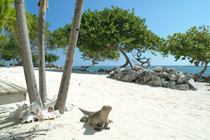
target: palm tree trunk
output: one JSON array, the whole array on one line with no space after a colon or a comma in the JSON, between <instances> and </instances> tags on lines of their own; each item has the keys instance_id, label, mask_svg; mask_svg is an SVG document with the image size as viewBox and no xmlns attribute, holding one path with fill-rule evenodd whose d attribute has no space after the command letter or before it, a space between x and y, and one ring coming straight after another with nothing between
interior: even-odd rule
<instances>
[{"instance_id":1,"label":"palm tree trunk","mask_svg":"<svg viewBox=\"0 0 210 140\"><path fill-rule=\"evenodd\" d=\"M59 111L62 115L64 112L64 107L66 102L68 90L70 82L71 75L73 62L74 58L75 50L79 33L80 24L82 11L84 0L76 0L75 8L74 12L74 16L71 30L69 42L67 54L65 62L64 70L63 73L59 91L58 96L55 107L56 110L60 110Z\"/></svg>"},{"instance_id":2,"label":"palm tree trunk","mask_svg":"<svg viewBox=\"0 0 210 140\"><path fill-rule=\"evenodd\" d=\"M132 62L131 64L130 60L126 54L121 47L117 45L117 47L123 55L125 57L126 61L126 63L122 66L119 68L126 67L129 63L131 68L132 68Z\"/></svg>"},{"instance_id":3,"label":"palm tree trunk","mask_svg":"<svg viewBox=\"0 0 210 140\"><path fill-rule=\"evenodd\" d=\"M19 43L21 51L23 67L28 91L30 102L31 103L35 101L36 102L41 105L42 105L42 102L39 95L36 81L32 63L32 59L30 51L30 46L28 33L27 28L26 18L25 13L24 0L15 0L15 7L17 23L19 39L20 41Z\"/></svg>"},{"instance_id":4,"label":"palm tree trunk","mask_svg":"<svg viewBox=\"0 0 210 140\"><path fill-rule=\"evenodd\" d=\"M6 41L7 35L8 37L9 28L5 29L7 30L3 43L1 47L0 57L0 61L1 61L1 57L3 53L4 48Z\"/></svg>"},{"instance_id":5,"label":"palm tree trunk","mask_svg":"<svg viewBox=\"0 0 210 140\"><path fill-rule=\"evenodd\" d=\"M44 46L45 30L45 25L46 9L46 0L41 0L40 4L38 20L38 45L39 67L39 91L43 105L47 99L46 81L45 66L45 53Z\"/></svg>"}]
</instances>

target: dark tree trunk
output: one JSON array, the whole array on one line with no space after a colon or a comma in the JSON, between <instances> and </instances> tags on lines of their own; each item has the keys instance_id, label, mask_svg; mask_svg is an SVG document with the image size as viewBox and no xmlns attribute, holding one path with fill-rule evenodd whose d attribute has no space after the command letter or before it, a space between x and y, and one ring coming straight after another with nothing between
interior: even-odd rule
<instances>
[{"instance_id":1,"label":"dark tree trunk","mask_svg":"<svg viewBox=\"0 0 210 140\"><path fill-rule=\"evenodd\" d=\"M84 0L76 0L75 8L74 13L74 15L72 25L69 42L68 47L68 49L66 57L64 69L61 82L60 85L59 91L57 99L55 106L55 109L60 111L59 112L62 114L64 113L64 109L66 102L70 80L71 76L72 68L74 57L77 41L79 33L80 24L82 11L83 7Z\"/></svg>"},{"instance_id":2,"label":"dark tree trunk","mask_svg":"<svg viewBox=\"0 0 210 140\"><path fill-rule=\"evenodd\" d=\"M207 69L208 66L206 61L205 60L205 65L204 69L199 73L204 74Z\"/></svg>"},{"instance_id":3,"label":"dark tree trunk","mask_svg":"<svg viewBox=\"0 0 210 140\"><path fill-rule=\"evenodd\" d=\"M86 69L91 67L97 64L100 64L96 61L99 59L95 58L97 59L93 59L92 62L94 64L92 64L88 66L82 66L78 69L81 70L82 68Z\"/></svg>"},{"instance_id":4,"label":"dark tree trunk","mask_svg":"<svg viewBox=\"0 0 210 140\"><path fill-rule=\"evenodd\" d=\"M131 68L132 68L132 62L131 64L130 60L126 54L120 46L117 46L117 47L123 55L125 57L126 61L126 63L119 68L126 67L129 63Z\"/></svg>"}]
</instances>

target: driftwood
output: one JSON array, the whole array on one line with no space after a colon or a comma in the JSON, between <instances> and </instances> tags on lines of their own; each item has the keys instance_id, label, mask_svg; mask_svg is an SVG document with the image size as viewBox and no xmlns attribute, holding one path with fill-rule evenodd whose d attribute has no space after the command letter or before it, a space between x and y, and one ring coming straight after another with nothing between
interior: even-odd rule
<instances>
[{"instance_id":1,"label":"driftwood","mask_svg":"<svg viewBox=\"0 0 210 140\"><path fill-rule=\"evenodd\" d=\"M91 67L95 65L95 64L99 64L98 61L98 57L94 58L93 57L92 64L88 66L84 66L82 65L79 69L79 70L84 69L90 68Z\"/></svg>"},{"instance_id":2,"label":"driftwood","mask_svg":"<svg viewBox=\"0 0 210 140\"><path fill-rule=\"evenodd\" d=\"M150 61L148 61L152 58L144 58L146 57L141 58L142 54L142 52L145 52L140 50L141 49L137 49L136 48L137 52L135 55L133 52L131 52L133 56L134 59L131 59L135 65L140 66L145 68L148 68L152 65L150 65ZM144 64L147 64L147 66L145 67Z\"/></svg>"}]
</instances>

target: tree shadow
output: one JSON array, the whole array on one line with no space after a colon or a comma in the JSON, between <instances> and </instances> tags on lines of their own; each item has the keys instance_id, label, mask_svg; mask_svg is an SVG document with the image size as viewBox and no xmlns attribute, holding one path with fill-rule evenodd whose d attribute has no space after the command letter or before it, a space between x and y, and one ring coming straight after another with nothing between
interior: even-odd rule
<instances>
[{"instance_id":1,"label":"tree shadow","mask_svg":"<svg viewBox=\"0 0 210 140\"><path fill-rule=\"evenodd\" d=\"M72 73L79 74L85 74L98 75L108 75L108 73L102 72L96 72L86 71L76 70L72 70ZM56 72L63 72L63 70L56 69L46 68L45 71ZM34 68L34 70L39 70L39 68Z\"/></svg>"},{"instance_id":2,"label":"tree shadow","mask_svg":"<svg viewBox=\"0 0 210 140\"><path fill-rule=\"evenodd\" d=\"M4 120L0 122L1 123L0 130L2 130L6 128L12 127L16 125L20 124L21 120L19 119L15 119L8 118L4 119Z\"/></svg>"},{"instance_id":3,"label":"tree shadow","mask_svg":"<svg viewBox=\"0 0 210 140\"><path fill-rule=\"evenodd\" d=\"M6 140L10 139L15 140L22 140L31 139L39 135L45 135L47 134L42 132L46 132L50 130L48 129L39 129L40 130L25 131L27 132L14 133L10 132L9 134L5 135L2 137L1 136L1 140Z\"/></svg>"}]
</instances>

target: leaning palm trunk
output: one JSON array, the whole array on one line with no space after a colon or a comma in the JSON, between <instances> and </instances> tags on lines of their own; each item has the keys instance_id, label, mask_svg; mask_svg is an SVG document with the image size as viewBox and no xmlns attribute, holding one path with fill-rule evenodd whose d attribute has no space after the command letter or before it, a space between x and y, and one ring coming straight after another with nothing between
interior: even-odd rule
<instances>
[{"instance_id":1,"label":"leaning palm trunk","mask_svg":"<svg viewBox=\"0 0 210 140\"><path fill-rule=\"evenodd\" d=\"M45 65L45 53L44 46L45 30L45 25L46 9L46 1L48 0L41 0L40 3L39 13L38 20L38 46L39 62L39 92L41 97L42 103L46 103L45 102L47 99L46 82Z\"/></svg>"},{"instance_id":2,"label":"leaning palm trunk","mask_svg":"<svg viewBox=\"0 0 210 140\"><path fill-rule=\"evenodd\" d=\"M1 61L1 57L3 53L4 48L6 41L7 35L8 37L9 28L7 28L7 30L3 43L1 47L0 57L0 61Z\"/></svg>"},{"instance_id":3,"label":"leaning palm trunk","mask_svg":"<svg viewBox=\"0 0 210 140\"><path fill-rule=\"evenodd\" d=\"M76 0L76 2L75 6L73 22L71 30L69 42L67 55L66 57L64 69L61 82L57 100L55 107L56 110L60 110L59 111L62 115L64 112L64 107L66 102L68 90L70 82L71 75L73 62L75 51L76 46L79 32L81 16L84 0Z\"/></svg>"},{"instance_id":4,"label":"leaning palm trunk","mask_svg":"<svg viewBox=\"0 0 210 140\"><path fill-rule=\"evenodd\" d=\"M24 0L15 0L15 8L17 21L18 33L20 42L19 43L21 50L22 60L24 71L27 86L30 102L31 103L35 101L39 104L42 105L42 100L41 102L40 96L38 92L37 84L35 78L32 62L32 59L30 51L29 37L28 35L26 19L25 13Z\"/></svg>"}]
</instances>

